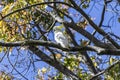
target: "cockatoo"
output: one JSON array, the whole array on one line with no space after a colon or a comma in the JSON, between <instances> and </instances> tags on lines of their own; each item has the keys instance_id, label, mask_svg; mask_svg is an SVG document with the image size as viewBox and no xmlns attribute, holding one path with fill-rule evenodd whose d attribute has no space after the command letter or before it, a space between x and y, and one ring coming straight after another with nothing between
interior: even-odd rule
<instances>
[{"instance_id":1,"label":"cockatoo","mask_svg":"<svg viewBox=\"0 0 120 80\"><path fill-rule=\"evenodd\" d=\"M67 37L63 32L60 27L61 26L54 26L53 31L54 29L54 37L55 41L59 44L64 48L68 48L69 46L69 42Z\"/></svg>"}]
</instances>

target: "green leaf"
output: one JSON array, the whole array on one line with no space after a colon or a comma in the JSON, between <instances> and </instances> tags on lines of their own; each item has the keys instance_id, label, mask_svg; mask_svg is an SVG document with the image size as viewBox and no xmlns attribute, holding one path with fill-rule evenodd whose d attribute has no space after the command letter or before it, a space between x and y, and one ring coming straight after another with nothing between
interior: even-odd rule
<instances>
[{"instance_id":1,"label":"green leaf","mask_svg":"<svg viewBox=\"0 0 120 80\"><path fill-rule=\"evenodd\" d=\"M30 39L32 35L30 31L27 31L27 39Z\"/></svg>"},{"instance_id":2,"label":"green leaf","mask_svg":"<svg viewBox=\"0 0 120 80\"><path fill-rule=\"evenodd\" d=\"M85 9L89 7L89 4L83 4L82 7L83 8Z\"/></svg>"}]
</instances>

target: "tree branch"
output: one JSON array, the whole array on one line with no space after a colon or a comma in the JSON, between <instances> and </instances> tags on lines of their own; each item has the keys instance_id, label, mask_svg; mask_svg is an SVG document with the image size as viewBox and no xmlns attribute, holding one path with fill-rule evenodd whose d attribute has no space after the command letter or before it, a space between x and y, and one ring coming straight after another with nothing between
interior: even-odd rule
<instances>
[{"instance_id":1,"label":"tree branch","mask_svg":"<svg viewBox=\"0 0 120 80\"><path fill-rule=\"evenodd\" d=\"M97 72L97 71L94 66L92 61L87 53L87 51L80 51L82 52L78 51L78 55L82 55L83 58L85 63L86 63L91 72L93 72L95 75ZM67 32L70 36L74 45L77 46L79 46L76 41L75 42L74 36L68 27L66 27L66 30Z\"/></svg>"},{"instance_id":2,"label":"tree branch","mask_svg":"<svg viewBox=\"0 0 120 80\"><path fill-rule=\"evenodd\" d=\"M14 65L16 64L14 62L14 64L10 61L9 54L7 54L7 57L10 64L15 71L22 77L26 80L28 80L28 78L27 78L20 72L16 69Z\"/></svg>"},{"instance_id":3,"label":"tree branch","mask_svg":"<svg viewBox=\"0 0 120 80\"><path fill-rule=\"evenodd\" d=\"M88 16L76 3L72 0L69 1L73 4L75 10L76 10L83 15L92 27L99 33L108 39L115 47L119 49L120 48L119 44L118 44L105 32L103 31L105 30L100 29Z\"/></svg>"},{"instance_id":4,"label":"tree branch","mask_svg":"<svg viewBox=\"0 0 120 80\"><path fill-rule=\"evenodd\" d=\"M101 19L99 25L99 27L101 27L103 23L105 14L106 3L105 0L104 0L104 4L102 12ZM95 29L92 34L93 34L93 37L95 35L97 31Z\"/></svg>"},{"instance_id":5,"label":"tree branch","mask_svg":"<svg viewBox=\"0 0 120 80\"><path fill-rule=\"evenodd\" d=\"M106 4L107 6L106 0L104 0L104 4L102 12L101 19L99 25L99 27L101 27L103 23L105 14Z\"/></svg>"},{"instance_id":6,"label":"tree branch","mask_svg":"<svg viewBox=\"0 0 120 80\"><path fill-rule=\"evenodd\" d=\"M120 63L120 61L116 61L115 63L110 66L106 69L100 72L93 76L90 80L94 80L99 76L103 74L107 71L114 67L116 65Z\"/></svg>"},{"instance_id":7,"label":"tree branch","mask_svg":"<svg viewBox=\"0 0 120 80\"><path fill-rule=\"evenodd\" d=\"M65 75L70 77L74 80L81 80L78 76L68 69L63 65L57 61L51 58L44 53L36 47L34 46L29 46L29 49L40 58L41 58L41 60L45 61L45 62L54 67L64 74Z\"/></svg>"},{"instance_id":8,"label":"tree branch","mask_svg":"<svg viewBox=\"0 0 120 80\"><path fill-rule=\"evenodd\" d=\"M24 10L24 9L27 9L38 5L52 4L52 3L56 3L56 4L59 3L59 4L63 4L73 8L73 6L70 5L71 5L63 2L43 2L43 3L37 3L37 4L34 4L26 7L23 7L23 8L16 10L2 17L2 19L0 19L0 22L1 20L17 12ZM100 43L101 42L91 35L91 34L84 30L84 29L81 29L80 28L78 29L76 27L77 31L79 30L79 32L81 32L81 34L88 38L89 40L92 40L92 42L94 42L97 46L103 43ZM70 25L72 26L72 28L76 29L73 26L75 26L75 25L72 25L72 23L69 24ZM56 16L54 16L51 14L54 19ZM62 22L65 22L62 20ZM57 19L58 20L59 18ZM85 14L84 12L83 12ZM88 16L87 17L88 17ZM68 24L68 23L67 23ZM96 26L96 25L95 25ZM77 26L78 27L78 26ZM80 30L79 29L80 29ZM101 46L100 47L101 47Z\"/></svg>"},{"instance_id":9,"label":"tree branch","mask_svg":"<svg viewBox=\"0 0 120 80\"><path fill-rule=\"evenodd\" d=\"M70 4L62 2L41 2L43 3L38 3L24 7L16 10L7 14L8 15L2 16L2 19L1 17L0 21L9 16L15 13L19 12L23 10L28 9L32 7L38 6L39 5L52 4L53 3L58 4L62 4L66 5L70 7L74 7L70 5Z\"/></svg>"},{"instance_id":10,"label":"tree branch","mask_svg":"<svg viewBox=\"0 0 120 80\"><path fill-rule=\"evenodd\" d=\"M100 47L105 47L105 43L103 43L96 38L87 31L82 28L81 28L74 23L73 22L71 23L65 22L63 23L67 26L65 27L69 27L81 34L85 37L87 38L91 41L96 45Z\"/></svg>"},{"instance_id":11,"label":"tree branch","mask_svg":"<svg viewBox=\"0 0 120 80\"><path fill-rule=\"evenodd\" d=\"M109 49L103 48L96 46L89 46L91 45L83 46L78 46L74 47L64 48L58 44L54 43L56 42L47 41L33 40L28 40L24 41L12 42L0 42L0 46L7 47L11 47L26 46L34 46L32 45L37 46L41 46L50 47L57 48L64 51L69 51L73 52L76 51L95 51L96 52L100 55L120 55L120 49Z\"/></svg>"}]
</instances>

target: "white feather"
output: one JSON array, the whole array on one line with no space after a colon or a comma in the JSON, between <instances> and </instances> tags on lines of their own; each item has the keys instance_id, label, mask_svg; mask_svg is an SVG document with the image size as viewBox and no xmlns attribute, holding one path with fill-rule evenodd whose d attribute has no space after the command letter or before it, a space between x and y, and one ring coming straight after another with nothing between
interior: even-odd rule
<instances>
[{"instance_id":1,"label":"white feather","mask_svg":"<svg viewBox=\"0 0 120 80\"><path fill-rule=\"evenodd\" d=\"M64 48L69 46L68 37L67 39L66 34L65 36L61 30L57 30L55 31L54 32L54 37L55 41L61 45L63 48L64 46Z\"/></svg>"}]
</instances>

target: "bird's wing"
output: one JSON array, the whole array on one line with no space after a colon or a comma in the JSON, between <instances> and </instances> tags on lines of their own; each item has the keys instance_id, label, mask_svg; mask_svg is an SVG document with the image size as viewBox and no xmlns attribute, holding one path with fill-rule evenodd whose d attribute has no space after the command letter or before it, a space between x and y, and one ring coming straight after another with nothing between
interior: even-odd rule
<instances>
[{"instance_id":1,"label":"bird's wing","mask_svg":"<svg viewBox=\"0 0 120 80\"><path fill-rule=\"evenodd\" d=\"M69 45L69 43L67 38L62 32L59 32L55 33L55 41L61 45L63 47L68 47Z\"/></svg>"},{"instance_id":2,"label":"bird's wing","mask_svg":"<svg viewBox=\"0 0 120 80\"><path fill-rule=\"evenodd\" d=\"M60 41L64 41L68 40L63 34L62 32L58 32L56 35L56 36Z\"/></svg>"}]
</instances>

